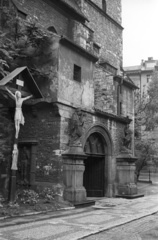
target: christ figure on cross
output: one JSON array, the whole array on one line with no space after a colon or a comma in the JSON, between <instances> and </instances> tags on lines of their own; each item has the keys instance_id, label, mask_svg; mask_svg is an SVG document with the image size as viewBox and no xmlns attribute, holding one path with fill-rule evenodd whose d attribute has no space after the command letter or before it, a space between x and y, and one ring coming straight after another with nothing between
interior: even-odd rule
<instances>
[{"instance_id":1,"label":"christ figure on cross","mask_svg":"<svg viewBox=\"0 0 158 240\"><path fill-rule=\"evenodd\" d=\"M30 99L30 98L34 96L32 95L22 98L21 96L21 92L20 91L16 91L14 95L6 86L6 89L10 95L14 98L16 105L14 120L15 122L15 129L16 131L15 138L18 139L19 132L20 128L20 124L24 125L24 117L22 111L22 107L23 101Z\"/></svg>"}]
</instances>

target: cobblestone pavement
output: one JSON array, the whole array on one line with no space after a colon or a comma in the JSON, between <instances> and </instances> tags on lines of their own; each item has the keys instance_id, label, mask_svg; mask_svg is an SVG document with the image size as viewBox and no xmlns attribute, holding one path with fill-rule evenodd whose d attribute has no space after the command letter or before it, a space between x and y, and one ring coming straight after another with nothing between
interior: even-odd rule
<instances>
[{"instance_id":1,"label":"cobblestone pavement","mask_svg":"<svg viewBox=\"0 0 158 240\"><path fill-rule=\"evenodd\" d=\"M152 219L150 215L154 213L158 212L158 194L154 194L156 195L152 195L132 200L112 198L106 198L102 199L97 202L96 206L88 208L84 210L77 211L75 210L73 214L67 216L55 217L43 220L39 218L40 221L33 221L33 216L30 220L31 222L23 224L17 224L11 226L5 227L5 222L1 220L0 229L0 240L54 240L52 239L61 240L74 240L81 239L85 237L90 235L89 239L96 236L90 236L103 230L114 229L118 229L114 227L116 227L127 223L134 220L141 219L140 222L143 221L144 217L146 216L153 221L154 231L156 231L156 225ZM119 234L117 234L117 231L121 234L124 234L124 230L119 230L115 230L114 235L110 235L111 239L117 240L121 240L124 238L119 238ZM124 239L143 239L147 240L147 238L138 238L139 235L135 233L132 233L133 238L130 238L130 226L129 231ZM140 228L147 230L147 224L142 224ZM103 238L110 240L109 236L107 238ZM148 234L150 234L150 230L149 228ZM135 224L135 221L132 223ZM98 239L100 238L93 238Z\"/></svg>"},{"instance_id":2,"label":"cobblestone pavement","mask_svg":"<svg viewBox=\"0 0 158 240\"><path fill-rule=\"evenodd\" d=\"M153 214L155 215L148 216L123 225L109 230L98 233L94 235L89 236L84 238L86 240L130 240L157 240L158 238L158 214Z\"/></svg>"}]
</instances>

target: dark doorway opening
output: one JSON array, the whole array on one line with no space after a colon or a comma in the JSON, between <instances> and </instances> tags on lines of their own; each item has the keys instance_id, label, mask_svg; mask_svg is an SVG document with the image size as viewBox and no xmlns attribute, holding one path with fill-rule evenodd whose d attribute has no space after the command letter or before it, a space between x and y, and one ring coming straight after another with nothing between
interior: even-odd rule
<instances>
[{"instance_id":1,"label":"dark doorway opening","mask_svg":"<svg viewBox=\"0 0 158 240\"><path fill-rule=\"evenodd\" d=\"M88 157L85 161L85 169L83 179L83 184L85 188L87 193L87 197L103 197L105 190L104 192L105 186L104 188L105 176L105 146L106 148L105 142L103 139L102 135L97 133L94 133L89 136L85 145L85 149L84 150Z\"/></svg>"}]
</instances>

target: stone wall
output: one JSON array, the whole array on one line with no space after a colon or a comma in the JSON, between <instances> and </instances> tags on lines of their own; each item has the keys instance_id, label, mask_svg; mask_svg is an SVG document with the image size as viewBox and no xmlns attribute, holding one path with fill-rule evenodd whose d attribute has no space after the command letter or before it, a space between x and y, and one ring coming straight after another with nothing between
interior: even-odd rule
<instances>
[{"instance_id":1,"label":"stone wall","mask_svg":"<svg viewBox=\"0 0 158 240\"><path fill-rule=\"evenodd\" d=\"M58 100L67 104L82 106L88 108L92 108L95 102L97 108L116 114L117 114L117 100L116 85L113 81L112 77L101 68L96 67L93 77L93 64L88 60L87 60L75 51L73 51L60 45L59 80L58 79L58 74L57 70L58 66L56 66L50 74L50 81L37 81L38 86L47 97L52 97L55 101L58 94ZM82 1L81 8L82 10L89 20L87 26L94 31L93 38L94 42L101 46L100 53L100 60L107 61L114 67L119 68L122 62L122 30L115 24L102 14L87 1ZM43 1L42 0L38 1L29 0L20 2L29 13L28 17L34 14L44 27L54 26L59 34L73 37L76 42L76 37L79 30L83 36L83 25L69 19L66 13L62 12L53 5L51 1L47 0ZM107 0L107 10L115 15L120 15L120 0L116 0L116 5ZM81 83L73 81L73 64L80 65L82 68L82 78ZM46 73L50 67L55 63L50 61L49 65L41 66ZM103 1L96 1L92 1L100 7ZM74 32L70 34L69 27ZM52 90L52 95L48 93ZM95 101L94 98L94 90L95 92ZM58 87L58 81L59 83L59 90Z\"/></svg>"},{"instance_id":2,"label":"stone wall","mask_svg":"<svg viewBox=\"0 0 158 240\"><path fill-rule=\"evenodd\" d=\"M94 72L94 80L95 88L94 86L95 92L95 107L100 110L115 114L117 114L117 82L114 81L113 78L112 74L108 73L104 68L96 65Z\"/></svg>"},{"instance_id":3,"label":"stone wall","mask_svg":"<svg viewBox=\"0 0 158 240\"><path fill-rule=\"evenodd\" d=\"M110 16L120 24L122 23L122 17L121 19L122 13L122 11L121 0L116 0L110 1L112 0L106 0L107 4L107 14Z\"/></svg>"},{"instance_id":4,"label":"stone wall","mask_svg":"<svg viewBox=\"0 0 158 240\"><path fill-rule=\"evenodd\" d=\"M62 183L62 161L60 151L60 117L58 113L54 107L50 104L43 103L36 106L32 110L31 106L24 106L24 110L25 124L20 130L19 141L25 142L29 141L37 141L36 158L36 170L35 168L36 176L36 182L58 183ZM44 171L48 167L49 171Z\"/></svg>"},{"instance_id":5,"label":"stone wall","mask_svg":"<svg viewBox=\"0 0 158 240\"><path fill-rule=\"evenodd\" d=\"M95 42L101 46L100 53L100 58L106 60L113 66L117 68L119 68L122 63L122 29L112 22L98 11L98 10L89 3L89 1L84 1L84 3L82 7L84 13L89 20L90 21L86 25L94 31L94 42ZM119 6L114 4L113 1L110 5L110 8L115 7L115 8L120 7L120 1L116 2ZM112 8L110 11L112 12Z\"/></svg>"},{"instance_id":6,"label":"stone wall","mask_svg":"<svg viewBox=\"0 0 158 240\"><path fill-rule=\"evenodd\" d=\"M134 101L133 96L133 92L128 87L124 86L122 86L122 95L121 93L122 97L122 115L126 117L127 116L132 119L133 117Z\"/></svg>"},{"instance_id":7,"label":"stone wall","mask_svg":"<svg viewBox=\"0 0 158 240\"><path fill-rule=\"evenodd\" d=\"M83 137L83 142L85 141L85 137L87 132L89 129L90 128L95 125L100 124L104 125L106 129L108 129L109 132L111 136L113 144L113 150L114 148L113 155L114 156L115 156L119 155L121 144L121 140L124 135L124 123L116 121L115 119L111 119L104 116L105 115L98 114L100 115L97 114L93 111L90 112L86 111L83 110L84 117L83 118L84 123L83 128L83 134L82 139ZM68 144L70 139L68 129L69 121L74 111L74 109L70 107L66 106L60 106L60 113L62 121L61 122L60 134L61 138L61 143L60 148L61 146L61 151L64 151L68 149Z\"/></svg>"},{"instance_id":8,"label":"stone wall","mask_svg":"<svg viewBox=\"0 0 158 240\"><path fill-rule=\"evenodd\" d=\"M118 111L119 103L120 101L122 104L120 114L121 116L126 117L128 116L129 118L133 119L133 113L134 105L133 92L130 88L123 84L121 86L121 94L118 90L118 82L114 80L112 74L108 73L103 67L97 66L95 68L94 74L94 78L95 88L94 86L95 94L95 108L96 108L103 111L117 115L118 115Z\"/></svg>"},{"instance_id":9,"label":"stone wall","mask_svg":"<svg viewBox=\"0 0 158 240\"><path fill-rule=\"evenodd\" d=\"M83 12L89 21L87 24L88 27L94 31L94 41L101 46L102 46L100 54L101 58L107 59L111 64L117 68L122 62L122 29L115 24L103 15L86 0L82 2L81 7ZM60 36L61 35L70 36L70 28L71 22L67 14L60 10L55 7L50 0L41 1L43 0L36 1L30 0L25 0L21 2L21 4L29 14L28 15L28 20L32 16L38 19L41 24L46 28L51 27L49 26L54 26ZM107 12L109 15L120 23L121 22L120 18L121 12L121 4L120 0L115 0L115 3L108 0L107 3ZM97 1L93 0L94 3L100 5L101 0Z\"/></svg>"},{"instance_id":10,"label":"stone wall","mask_svg":"<svg viewBox=\"0 0 158 240\"><path fill-rule=\"evenodd\" d=\"M60 116L56 107L52 106L52 104L40 104L33 107L29 105L23 105L23 112L25 120L24 126L20 125L19 144L20 144L19 149L20 151L20 146L31 146L31 142L32 143L36 142L35 161L33 164L35 167L35 184L39 185L44 184L44 185L53 184L58 184L63 185L63 165L61 156L60 143ZM10 108L0 102L0 141L1 145L0 152L0 192L3 191L4 192L8 190L9 177L12 159L12 155L13 141L15 132L14 127L14 113L15 109L14 107ZM47 172L46 169L50 169ZM21 154L18 155L21 156ZM21 161L21 159L18 160Z\"/></svg>"},{"instance_id":11,"label":"stone wall","mask_svg":"<svg viewBox=\"0 0 158 240\"><path fill-rule=\"evenodd\" d=\"M93 72L93 63L88 59L87 59L77 52L65 47L66 46L61 46L60 49L60 53L59 74L59 82L58 101L61 102L66 103L66 104L74 106L78 106L91 109L94 105L94 93ZM73 80L73 78L74 64L80 67L81 67L81 80L80 82Z\"/></svg>"},{"instance_id":12,"label":"stone wall","mask_svg":"<svg viewBox=\"0 0 158 240\"><path fill-rule=\"evenodd\" d=\"M68 35L68 23L69 21L66 13L62 12L64 11L60 12L55 6L51 0L24 0L20 2L21 6L23 7L28 14L27 18L33 18L38 20L46 29L51 26L54 26L56 30L59 35ZM19 1L15 0L18 2L19 4Z\"/></svg>"},{"instance_id":13,"label":"stone wall","mask_svg":"<svg viewBox=\"0 0 158 240\"><path fill-rule=\"evenodd\" d=\"M119 0L112 0L114 1L109 0L105 0L106 4L106 13L115 20L119 23L121 24L121 1ZM94 3L101 9L102 9L102 0L90 0Z\"/></svg>"}]
</instances>

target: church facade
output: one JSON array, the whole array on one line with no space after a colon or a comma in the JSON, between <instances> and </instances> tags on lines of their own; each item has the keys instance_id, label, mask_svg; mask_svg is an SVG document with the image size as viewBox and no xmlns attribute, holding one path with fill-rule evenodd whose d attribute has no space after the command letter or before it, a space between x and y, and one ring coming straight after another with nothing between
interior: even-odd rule
<instances>
[{"instance_id":1,"label":"church facade","mask_svg":"<svg viewBox=\"0 0 158 240\"><path fill-rule=\"evenodd\" d=\"M106 196L111 197L117 195L117 165L116 158L120 152L125 127L130 126L131 131L134 132L134 94L135 86L131 80L124 76L122 69L122 34L123 28L121 24L121 0L110 1L94 0L63 0L59 1L43 0L16 1L12 2L19 16L28 19L34 16L42 26L53 34L50 47L45 59L37 61L40 68L49 73L48 79L39 80L33 77L41 94L36 100L37 90L30 85L26 74L18 73L17 77L22 79L26 88L22 90L34 95L34 99L23 106L23 112L25 119L25 124L21 127L19 135L19 169L17 173L17 183L22 184L29 183L30 186L55 186L60 189L62 194L68 189L64 197L70 201L69 191L82 191L88 197L101 197ZM9 172L6 168L4 159L11 160L12 142L14 131L14 123L13 114L15 105L4 93L0 95L0 126L2 134L0 136L1 148L0 152L1 164L4 169L0 177L4 179L1 190ZM74 146L73 159L66 154L72 146ZM72 181L76 181L75 185L80 187L72 190ZM23 67L27 64L20 63L18 67ZM130 147L133 151L133 139ZM73 180L74 172L77 179Z\"/></svg>"}]
</instances>

